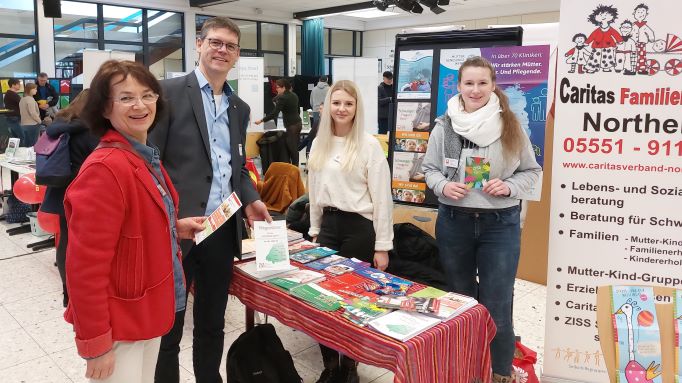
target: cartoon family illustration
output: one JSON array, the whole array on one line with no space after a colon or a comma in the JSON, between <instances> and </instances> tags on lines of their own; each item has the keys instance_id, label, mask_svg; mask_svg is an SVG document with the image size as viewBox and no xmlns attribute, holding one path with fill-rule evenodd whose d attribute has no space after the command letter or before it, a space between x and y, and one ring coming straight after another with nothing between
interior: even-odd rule
<instances>
[{"instance_id":1,"label":"cartoon family illustration","mask_svg":"<svg viewBox=\"0 0 682 383\"><path fill-rule=\"evenodd\" d=\"M574 46L565 53L566 63L571 65L569 73L588 74L594 73L598 71L621 73L628 76L637 75L655 75L661 68L660 62L651 55L682 52L682 40L675 35L667 34L666 39L656 39L656 34L647 21L650 9L648 5L643 2L634 7L631 20L626 19L622 21L616 30L614 25L619 16L619 11L616 7L609 5L599 5L590 13L587 20L596 27L588 36L584 33L576 33L572 39ZM664 71L671 75L676 75L682 72L682 59L672 58L665 61Z\"/></svg>"}]
</instances>

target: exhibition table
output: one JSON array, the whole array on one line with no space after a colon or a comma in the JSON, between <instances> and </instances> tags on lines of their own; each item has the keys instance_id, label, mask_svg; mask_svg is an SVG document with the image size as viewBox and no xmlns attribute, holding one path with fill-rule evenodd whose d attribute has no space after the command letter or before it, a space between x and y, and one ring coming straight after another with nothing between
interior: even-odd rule
<instances>
[{"instance_id":1,"label":"exhibition table","mask_svg":"<svg viewBox=\"0 0 682 383\"><path fill-rule=\"evenodd\" d=\"M281 323L307 334L318 342L334 349L360 362L394 371L396 383L449 382L465 383L478 382L489 382L491 378L491 366L489 346L497 330L489 313L483 306L477 305L451 320L440 324L404 342L398 341L367 328L360 327L343 318L340 311L332 312L321 311L279 289L250 278L234 270L229 292L238 298L250 310L255 310L274 317Z\"/></svg>"}]
</instances>

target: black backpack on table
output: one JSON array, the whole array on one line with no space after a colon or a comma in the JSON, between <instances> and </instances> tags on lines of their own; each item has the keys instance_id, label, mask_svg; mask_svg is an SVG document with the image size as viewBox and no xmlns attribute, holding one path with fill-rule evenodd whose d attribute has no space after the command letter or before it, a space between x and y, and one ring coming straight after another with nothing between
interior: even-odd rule
<instances>
[{"instance_id":1,"label":"black backpack on table","mask_svg":"<svg viewBox=\"0 0 682 383\"><path fill-rule=\"evenodd\" d=\"M272 324L261 324L241 334L230 347L227 354L227 383L301 383L302 381L296 370L290 353L285 349Z\"/></svg>"}]
</instances>

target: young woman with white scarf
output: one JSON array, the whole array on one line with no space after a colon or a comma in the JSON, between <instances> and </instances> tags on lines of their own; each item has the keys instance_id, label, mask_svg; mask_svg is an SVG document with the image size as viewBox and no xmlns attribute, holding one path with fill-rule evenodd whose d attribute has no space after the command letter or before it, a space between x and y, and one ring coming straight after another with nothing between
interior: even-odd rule
<instances>
[{"instance_id":1,"label":"young woman with white scarf","mask_svg":"<svg viewBox=\"0 0 682 383\"><path fill-rule=\"evenodd\" d=\"M438 119L430 137L422 167L428 185L438 197L439 201L436 235L441 262L446 273L449 290L477 298L489 311L497 327L497 333L491 345L493 382L511 382L512 362L515 346L515 336L512 324L512 310L513 290L520 252L520 201L531 196L542 171L536 160L529 140L509 106L507 97L497 87L494 67L483 57L471 57L460 66L458 84L459 95L449 99L447 113ZM465 165L470 157L481 157L490 162L489 179L479 188L472 188L464 183Z\"/></svg>"}]
</instances>

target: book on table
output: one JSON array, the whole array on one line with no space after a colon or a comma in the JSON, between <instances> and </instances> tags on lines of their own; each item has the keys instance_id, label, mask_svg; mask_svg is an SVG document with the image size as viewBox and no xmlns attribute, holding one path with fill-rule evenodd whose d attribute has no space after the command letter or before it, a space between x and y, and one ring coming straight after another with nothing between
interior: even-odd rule
<instances>
[{"instance_id":1,"label":"book on table","mask_svg":"<svg viewBox=\"0 0 682 383\"><path fill-rule=\"evenodd\" d=\"M264 221L256 221L253 223L256 249L256 264L258 270L287 270L290 263L289 256L287 238L287 230L285 221L274 221L270 222Z\"/></svg>"},{"instance_id":2,"label":"book on table","mask_svg":"<svg viewBox=\"0 0 682 383\"><path fill-rule=\"evenodd\" d=\"M332 254L332 255L325 257L306 263L306 267L308 267L316 270L320 270L324 269L329 266L334 264L348 259L348 258L341 256L337 254Z\"/></svg>"},{"instance_id":3,"label":"book on table","mask_svg":"<svg viewBox=\"0 0 682 383\"><path fill-rule=\"evenodd\" d=\"M340 302L343 298L326 289L325 289L314 283L309 283L296 286L289 290L290 294L302 300L316 308L325 311L334 311L340 308Z\"/></svg>"},{"instance_id":4,"label":"book on table","mask_svg":"<svg viewBox=\"0 0 682 383\"><path fill-rule=\"evenodd\" d=\"M376 289L375 292L380 295L405 295L407 291L413 284L413 282L406 280L382 271L369 267L368 267L355 270L356 273L372 280L380 284L380 288Z\"/></svg>"},{"instance_id":5,"label":"book on table","mask_svg":"<svg viewBox=\"0 0 682 383\"><path fill-rule=\"evenodd\" d=\"M300 242L304 240L304 237L302 233L287 228L287 239L290 245L296 243Z\"/></svg>"},{"instance_id":6,"label":"book on table","mask_svg":"<svg viewBox=\"0 0 682 383\"><path fill-rule=\"evenodd\" d=\"M246 260L255 258L256 254L256 250L255 239L252 238L242 239L242 245L241 258L242 260Z\"/></svg>"},{"instance_id":7,"label":"book on table","mask_svg":"<svg viewBox=\"0 0 682 383\"><path fill-rule=\"evenodd\" d=\"M393 309L398 309L408 311L413 311L428 314L438 313L441 302L436 298L417 297L409 296L381 295L377 297L373 302L379 307Z\"/></svg>"},{"instance_id":8,"label":"book on table","mask_svg":"<svg viewBox=\"0 0 682 383\"><path fill-rule=\"evenodd\" d=\"M417 335L441 323L439 319L419 313L397 310L372 320L367 324L373 329L383 334L404 342Z\"/></svg>"},{"instance_id":9,"label":"book on table","mask_svg":"<svg viewBox=\"0 0 682 383\"><path fill-rule=\"evenodd\" d=\"M358 298L373 299L377 297L377 296L373 291L381 286L373 281L355 273L346 273L342 275L333 277L319 283L320 286L346 298Z\"/></svg>"},{"instance_id":10,"label":"book on table","mask_svg":"<svg viewBox=\"0 0 682 383\"><path fill-rule=\"evenodd\" d=\"M287 291L296 286L303 284L322 281L326 278L324 274L315 271L304 269L297 269L278 275L273 278L267 280L266 282Z\"/></svg>"},{"instance_id":11,"label":"book on table","mask_svg":"<svg viewBox=\"0 0 682 383\"><path fill-rule=\"evenodd\" d=\"M299 252L294 254L290 256L290 259L296 261L300 263L306 263L311 262L330 255L338 253L338 251L325 247L317 247Z\"/></svg>"},{"instance_id":12,"label":"book on table","mask_svg":"<svg viewBox=\"0 0 682 383\"><path fill-rule=\"evenodd\" d=\"M281 274L294 270L299 269L296 266L289 264L286 269L280 270L262 270L258 271L256 268L256 262L257 261L253 260L248 262L240 263L234 265L235 269L251 278L256 280L262 282Z\"/></svg>"},{"instance_id":13,"label":"book on table","mask_svg":"<svg viewBox=\"0 0 682 383\"><path fill-rule=\"evenodd\" d=\"M342 316L353 323L362 327L367 325L368 322L390 312L390 309L378 307L377 305L367 300L358 298L350 298L340 302L343 311Z\"/></svg>"},{"instance_id":14,"label":"book on table","mask_svg":"<svg viewBox=\"0 0 682 383\"><path fill-rule=\"evenodd\" d=\"M319 245L320 244L305 240L303 240L293 243L289 243L289 254L292 254L300 252L306 250L314 248L319 247Z\"/></svg>"},{"instance_id":15,"label":"book on table","mask_svg":"<svg viewBox=\"0 0 682 383\"><path fill-rule=\"evenodd\" d=\"M328 266L323 270L333 275L339 275L359 270L359 269L366 268L370 266L370 264L355 258L346 259Z\"/></svg>"},{"instance_id":16,"label":"book on table","mask_svg":"<svg viewBox=\"0 0 682 383\"><path fill-rule=\"evenodd\" d=\"M426 315L430 315L438 318L442 321L446 321L453 318L478 304L477 299L453 292L448 292L431 287L427 287L410 295L411 297L430 298L437 298L440 304L438 311L431 313L426 313Z\"/></svg>"}]
</instances>

